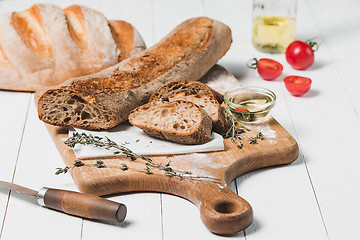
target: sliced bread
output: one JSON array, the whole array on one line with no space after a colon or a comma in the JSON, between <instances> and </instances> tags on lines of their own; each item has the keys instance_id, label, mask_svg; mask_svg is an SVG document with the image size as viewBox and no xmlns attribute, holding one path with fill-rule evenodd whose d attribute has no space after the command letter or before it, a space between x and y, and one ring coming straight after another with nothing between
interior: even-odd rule
<instances>
[{"instance_id":1,"label":"sliced bread","mask_svg":"<svg viewBox=\"0 0 360 240\"><path fill-rule=\"evenodd\" d=\"M223 96L219 93L209 87L205 84L197 81L192 81L183 80L179 81L171 82L158 89L150 98L150 101L154 101L158 100L162 98L168 98L183 92L187 95L196 95L194 94L208 95L213 96L220 104L223 100Z\"/></svg>"},{"instance_id":2,"label":"sliced bread","mask_svg":"<svg viewBox=\"0 0 360 240\"><path fill-rule=\"evenodd\" d=\"M172 31L157 44L126 59L118 64L91 75L70 79L58 86L50 88L38 93L38 113L40 120L53 125L91 129L109 129L127 120L131 110L146 103L154 92L168 82L177 81L181 79L198 80L227 52L231 44L231 30L225 25L215 20L203 17L186 20Z\"/></svg>"},{"instance_id":3,"label":"sliced bread","mask_svg":"<svg viewBox=\"0 0 360 240\"><path fill-rule=\"evenodd\" d=\"M224 132L225 128L225 116L223 111L219 103L213 96L209 95L198 94L192 95L186 95L184 91L173 96L168 98L169 101L180 100L189 101L195 104L200 107L205 111L206 111L212 120L212 129L216 132L220 133L220 134Z\"/></svg>"},{"instance_id":4,"label":"sliced bread","mask_svg":"<svg viewBox=\"0 0 360 240\"><path fill-rule=\"evenodd\" d=\"M176 101L167 102L161 101L151 102L141 106L132 111L129 116L129 122L133 125L142 129L146 133L153 137L165 140L182 144L202 144L211 140L211 133L212 121L208 114L198 106L190 102L181 100Z\"/></svg>"}]
</instances>

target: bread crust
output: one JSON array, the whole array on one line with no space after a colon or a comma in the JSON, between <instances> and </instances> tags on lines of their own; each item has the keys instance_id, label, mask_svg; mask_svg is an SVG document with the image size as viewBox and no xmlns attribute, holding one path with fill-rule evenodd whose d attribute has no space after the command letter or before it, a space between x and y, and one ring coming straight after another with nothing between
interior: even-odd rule
<instances>
[{"instance_id":1,"label":"bread crust","mask_svg":"<svg viewBox=\"0 0 360 240\"><path fill-rule=\"evenodd\" d=\"M51 71L47 71L53 66L53 62L43 58L26 45L26 44L13 26L13 16L11 12L0 16L0 28L3 34L0 34L0 45L4 58L4 62L7 66L6 70L2 68L0 70L0 78L1 88L13 90L18 87L22 90L41 86L43 83L43 79L52 77ZM30 81L23 77L25 76L32 80Z\"/></svg>"},{"instance_id":2,"label":"bread crust","mask_svg":"<svg viewBox=\"0 0 360 240\"><path fill-rule=\"evenodd\" d=\"M39 5L35 5L25 11L21 12L14 12L12 15L12 22L19 35L20 35L24 42L31 50L35 52L41 56L46 59L50 58L52 54L52 49L48 39L46 36L46 32L45 28L44 23Z\"/></svg>"},{"instance_id":3,"label":"bread crust","mask_svg":"<svg viewBox=\"0 0 360 240\"><path fill-rule=\"evenodd\" d=\"M211 140L211 135L212 121L209 115L202 109L196 105L191 102L180 100L176 100L171 102L165 102L159 101L155 102L151 102L141 106L133 110L129 116L129 121L131 124L140 128L146 133L153 137L165 140L182 144L190 144L188 145L197 144L203 144ZM171 108L173 104L174 105L186 105L193 108L198 110L198 113L202 116L195 130L190 133L184 133L173 131L169 131L152 126L147 126L143 124L136 120L136 114L142 114L143 109L154 109L165 106Z\"/></svg>"},{"instance_id":4,"label":"bread crust","mask_svg":"<svg viewBox=\"0 0 360 240\"><path fill-rule=\"evenodd\" d=\"M76 28L66 20L64 12L60 7L50 4L37 4L24 11L5 14L0 17L0 47L6 59L0 68L0 89L20 91L34 91L59 84L70 78L91 74L118 63L119 52L110 30L107 19L100 13L94 10L78 5L71 6L65 10L74 19L73 24L77 24ZM145 45L139 33L134 28L135 47L139 50L145 49ZM75 29L80 30L75 34L71 31Z\"/></svg>"},{"instance_id":5,"label":"bread crust","mask_svg":"<svg viewBox=\"0 0 360 240\"><path fill-rule=\"evenodd\" d=\"M71 79L62 84L56 88L51 88L40 97L38 104L39 119L51 124L66 126L73 126L94 129L102 129L115 126L127 120L131 110L146 103L154 92L163 85L169 82L187 79L191 81L199 80L227 51L230 47L232 40L230 28L223 24L215 20L204 17L190 19L179 25L157 44L114 66L92 75ZM81 124L75 121L67 123L57 122L46 118L46 111L43 111L43 105L54 91L60 91L75 94L88 104L99 105L105 108L112 113L111 122L105 124L99 120L97 124L90 126Z\"/></svg>"},{"instance_id":6,"label":"bread crust","mask_svg":"<svg viewBox=\"0 0 360 240\"><path fill-rule=\"evenodd\" d=\"M73 5L64 9L65 16L68 24L70 34L79 48L81 49L81 65L80 69L84 72L80 75L95 73L103 69L115 65L118 61L118 57L122 54L117 48L115 41L112 36L108 21L103 14L87 7L78 5Z\"/></svg>"},{"instance_id":7,"label":"bread crust","mask_svg":"<svg viewBox=\"0 0 360 240\"><path fill-rule=\"evenodd\" d=\"M134 55L140 51L144 50L145 48L144 49L145 44L137 30L129 23L119 20L111 20L110 19L109 24L113 38L114 38L116 43L117 43L117 47L121 53L118 57L118 62L120 62Z\"/></svg>"},{"instance_id":8,"label":"bread crust","mask_svg":"<svg viewBox=\"0 0 360 240\"><path fill-rule=\"evenodd\" d=\"M0 45L0 79L6 79L9 85L15 80L19 77L19 74L14 70L12 65L9 62L7 58Z\"/></svg>"},{"instance_id":9,"label":"bread crust","mask_svg":"<svg viewBox=\"0 0 360 240\"><path fill-rule=\"evenodd\" d=\"M219 93L202 82L196 81L180 80L182 81L179 81L171 82L158 89L155 93L151 96L149 101L154 101L158 100L163 97L168 97L177 93L172 92L168 91L173 88L176 88L176 91L183 92L187 94L185 95L192 94L190 95L197 94L197 92L189 92L186 90L193 91L197 89L204 91L200 94L206 94L214 97L219 103L223 103L223 95Z\"/></svg>"},{"instance_id":10,"label":"bread crust","mask_svg":"<svg viewBox=\"0 0 360 240\"><path fill-rule=\"evenodd\" d=\"M178 94L167 98L169 101L180 100L189 101L200 107L206 112L208 113L212 120L212 130L220 134L224 133L225 129L225 116L220 104L212 95L196 94L185 95L185 94L186 93L182 92ZM216 112L213 116L210 111L209 113L208 111L209 107L207 110L206 106L201 105L197 99L207 99L210 105L211 103L214 108L216 108Z\"/></svg>"},{"instance_id":11,"label":"bread crust","mask_svg":"<svg viewBox=\"0 0 360 240\"><path fill-rule=\"evenodd\" d=\"M54 66L52 79L46 81L50 85L57 85L61 83L64 79L68 79L74 76L78 76L82 74L82 70L77 67L81 64L81 52L72 39L70 34L68 28L65 16L63 10L59 7L55 5L43 4L38 4L37 6L40 10L47 38L52 48L52 58L54 62L55 66ZM64 49L67 52L64 55ZM60 31L63 34L59 34Z\"/></svg>"}]
</instances>

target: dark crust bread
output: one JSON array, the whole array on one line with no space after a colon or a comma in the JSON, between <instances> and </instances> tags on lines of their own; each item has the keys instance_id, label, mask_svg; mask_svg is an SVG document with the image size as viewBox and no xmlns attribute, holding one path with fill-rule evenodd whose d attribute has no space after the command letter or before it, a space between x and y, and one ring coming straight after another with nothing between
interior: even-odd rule
<instances>
[{"instance_id":1,"label":"dark crust bread","mask_svg":"<svg viewBox=\"0 0 360 240\"><path fill-rule=\"evenodd\" d=\"M160 87L169 82L187 79L191 81L198 80L225 54L230 47L232 41L231 30L225 25L217 21L204 17L189 19L178 26L157 44L114 66L92 75L71 79L55 88L48 89L45 93L40 96L38 103L38 110L39 118L45 122L55 125L79 127L93 129L103 129L113 127L127 120L131 110L147 102L152 94ZM58 100L51 97L52 93L60 91L64 94L74 94L80 98L87 104L100 105L110 113L109 120L105 123L105 119L98 119L95 124L83 124L78 121L72 120L65 123L47 118L48 112L43 109L44 103ZM54 104L57 111L62 111L62 107L61 103L57 108Z\"/></svg>"},{"instance_id":2,"label":"dark crust bread","mask_svg":"<svg viewBox=\"0 0 360 240\"><path fill-rule=\"evenodd\" d=\"M203 110L198 106L191 102L180 100L176 100L178 101L166 102L159 101L155 102L151 102L141 106L133 110L129 116L129 122L133 125L142 129L146 133L153 137L165 140L182 144L187 144L191 145L196 144L203 144L211 140L211 135L212 121L209 115ZM195 131L188 134L172 132L160 129L153 126L149 127L139 123L136 119L136 114L142 114L143 110L146 109L152 110L161 107L173 107L173 105L182 106L188 105L198 110L199 114L201 114L201 119L198 126Z\"/></svg>"},{"instance_id":3,"label":"dark crust bread","mask_svg":"<svg viewBox=\"0 0 360 240\"><path fill-rule=\"evenodd\" d=\"M167 37L150 49L141 54L128 59L124 67L129 69L120 68L115 68L113 74L96 78L96 76L89 78L84 78L80 80L72 81L70 85L66 87L77 92L81 92L83 96L105 93L109 94L123 92L127 90L137 88L150 82L167 72L181 62L187 59L196 52L199 52L207 46L212 34L212 19L204 18L189 20L177 27L177 31ZM190 29L197 29L190 34L189 33Z\"/></svg>"},{"instance_id":4,"label":"dark crust bread","mask_svg":"<svg viewBox=\"0 0 360 240\"><path fill-rule=\"evenodd\" d=\"M222 103L223 99L223 95L219 93L205 84L201 82L197 81L193 81L181 80L182 81L171 82L158 89L155 93L151 96L149 101L155 101L165 97L169 97L177 94L184 91L185 95L193 95L198 94L209 95L213 97L220 103Z\"/></svg>"},{"instance_id":5,"label":"dark crust bread","mask_svg":"<svg viewBox=\"0 0 360 240\"><path fill-rule=\"evenodd\" d=\"M220 134L223 134L225 130L225 116L220 104L215 98L213 95L201 94L199 94L196 92L193 93L188 91L186 95L184 91L179 93L174 94L176 95L170 95L172 94L159 98L161 99L158 100L163 99L171 101L180 100L189 101L197 105L207 112L212 119L212 130ZM210 113L211 109L210 104L215 110L216 108L216 112L215 116L211 111Z\"/></svg>"}]
</instances>

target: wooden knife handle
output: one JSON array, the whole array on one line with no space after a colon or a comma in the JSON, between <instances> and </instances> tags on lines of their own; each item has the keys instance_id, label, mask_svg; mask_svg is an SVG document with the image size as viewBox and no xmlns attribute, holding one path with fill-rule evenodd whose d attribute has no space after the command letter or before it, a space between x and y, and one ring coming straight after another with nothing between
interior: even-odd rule
<instances>
[{"instance_id":1,"label":"wooden knife handle","mask_svg":"<svg viewBox=\"0 0 360 240\"><path fill-rule=\"evenodd\" d=\"M125 219L127 211L126 205L112 201L93 195L85 194L71 191L49 188L43 187L45 188L40 189L38 196L38 201L40 205L63 212L68 213L66 214L74 215L86 218L108 221L121 222Z\"/></svg>"}]
</instances>

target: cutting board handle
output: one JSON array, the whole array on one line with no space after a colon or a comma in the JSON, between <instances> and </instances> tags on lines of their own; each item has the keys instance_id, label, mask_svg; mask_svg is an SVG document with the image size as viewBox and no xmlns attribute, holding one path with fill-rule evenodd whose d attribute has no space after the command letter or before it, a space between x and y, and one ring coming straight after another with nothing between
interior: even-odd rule
<instances>
[{"instance_id":1,"label":"cutting board handle","mask_svg":"<svg viewBox=\"0 0 360 240\"><path fill-rule=\"evenodd\" d=\"M232 234L240 231L245 229L252 223L253 219L253 214L252 209L250 205L247 201L240 197L236 194L228 187L221 188L214 185L212 191L207 187L205 191L208 193L204 193L203 201L201 201L200 210L201 218L206 227L212 232L218 234ZM209 194L213 195L210 197L207 195Z\"/></svg>"}]
</instances>

